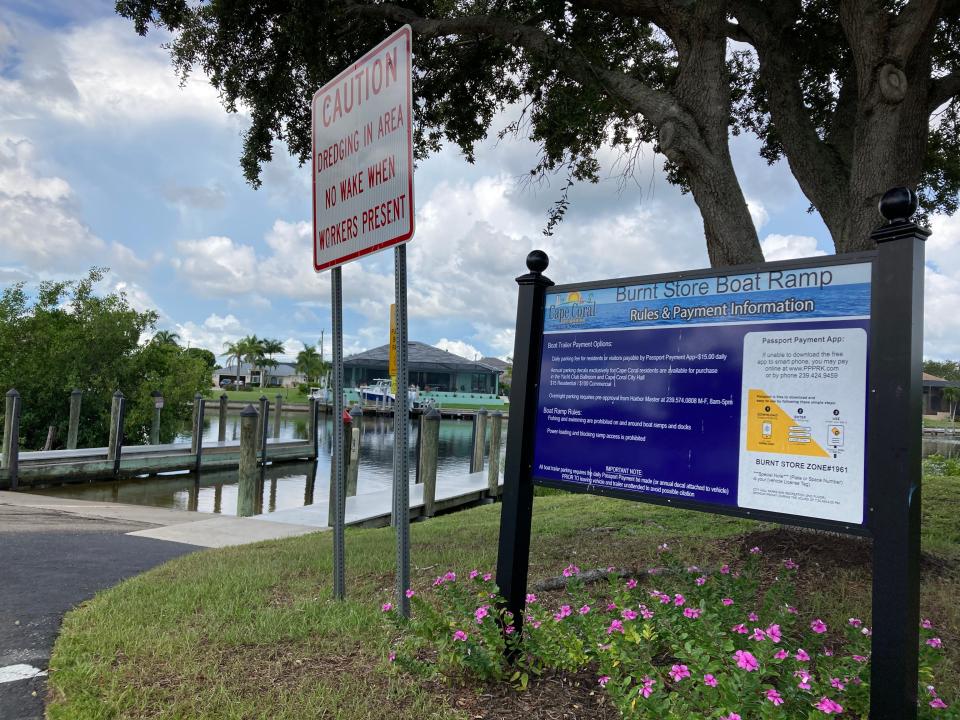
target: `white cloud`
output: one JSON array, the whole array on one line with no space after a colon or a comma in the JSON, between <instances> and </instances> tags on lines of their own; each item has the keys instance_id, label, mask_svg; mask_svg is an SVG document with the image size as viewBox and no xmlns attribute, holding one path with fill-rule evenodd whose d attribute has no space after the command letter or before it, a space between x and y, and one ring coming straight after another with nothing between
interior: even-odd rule
<instances>
[{"instance_id":1,"label":"white cloud","mask_svg":"<svg viewBox=\"0 0 960 720\"><path fill-rule=\"evenodd\" d=\"M761 246L764 256L767 261L783 260L827 255L824 251L818 249L816 238L810 236L792 235L769 234L761 242Z\"/></svg>"},{"instance_id":2,"label":"white cloud","mask_svg":"<svg viewBox=\"0 0 960 720\"><path fill-rule=\"evenodd\" d=\"M757 231L758 231L769 222L769 214L764 205L760 200L747 198L747 202L748 210L750 214Z\"/></svg>"},{"instance_id":3,"label":"white cloud","mask_svg":"<svg viewBox=\"0 0 960 720\"><path fill-rule=\"evenodd\" d=\"M478 360L483 354L477 348L470 344L459 340L450 340L446 338L442 338L433 345L438 348L470 360Z\"/></svg>"},{"instance_id":4,"label":"white cloud","mask_svg":"<svg viewBox=\"0 0 960 720\"><path fill-rule=\"evenodd\" d=\"M199 324L192 321L173 324L173 330L180 336L181 344L205 348L210 350L220 358L222 354L224 343L233 342L246 335L250 334L250 330L233 315L229 314L222 316L215 313L210 315Z\"/></svg>"}]
</instances>

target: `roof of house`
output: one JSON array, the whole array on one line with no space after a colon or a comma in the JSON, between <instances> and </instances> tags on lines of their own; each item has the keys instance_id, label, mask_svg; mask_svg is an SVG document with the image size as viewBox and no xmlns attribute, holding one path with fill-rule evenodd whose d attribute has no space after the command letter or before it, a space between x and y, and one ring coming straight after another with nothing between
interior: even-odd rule
<instances>
[{"instance_id":1,"label":"roof of house","mask_svg":"<svg viewBox=\"0 0 960 720\"><path fill-rule=\"evenodd\" d=\"M511 364L497 357L488 356L480 359L480 362L503 373Z\"/></svg>"},{"instance_id":2,"label":"roof of house","mask_svg":"<svg viewBox=\"0 0 960 720\"><path fill-rule=\"evenodd\" d=\"M408 341L408 370L419 371L478 372L494 373L499 371L482 361L478 362L470 360L425 343L414 341ZM389 364L389 343L384 345L344 358L344 367L383 367Z\"/></svg>"},{"instance_id":3,"label":"roof of house","mask_svg":"<svg viewBox=\"0 0 960 720\"><path fill-rule=\"evenodd\" d=\"M297 375L299 374L293 366L285 364L280 364L275 367L271 367L266 369L268 375L275 377L284 377ZM214 371L214 375L222 375L237 376L237 368L235 363L229 363L225 366ZM250 375L252 368L250 363L241 363L240 368L239 375ZM262 370L258 365L257 370Z\"/></svg>"},{"instance_id":4,"label":"roof of house","mask_svg":"<svg viewBox=\"0 0 960 720\"><path fill-rule=\"evenodd\" d=\"M942 388L949 387L960 388L960 382L956 381L952 381L924 372L922 374L922 382L923 386L928 387Z\"/></svg>"}]
</instances>

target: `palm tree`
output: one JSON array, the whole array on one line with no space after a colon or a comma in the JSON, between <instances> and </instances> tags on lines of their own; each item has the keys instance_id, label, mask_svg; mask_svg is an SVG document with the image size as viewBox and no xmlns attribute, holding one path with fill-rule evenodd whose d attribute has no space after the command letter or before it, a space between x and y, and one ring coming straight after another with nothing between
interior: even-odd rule
<instances>
[{"instance_id":1,"label":"palm tree","mask_svg":"<svg viewBox=\"0 0 960 720\"><path fill-rule=\"evenodd\" d=\"M151 342L162 345L179 345L180 338L178 334L167 330L160 330L155 334L151 340Z\"/></svg>"},{"instance_id":2,"label":"palm tree","mask_svg":"<svg viewBox=\"0 0 960 720\"><path fill-rule=\"evenodd\" d=\"M239 380L241 360L245 350L242 339L234 342L226 342L223 347L226 352L224 354L231 358L236 358L236 371L234 384L237 384Z\"/></svg>"},{"instance_id":3,"label":"palm tree","mask_svg":"<svg viewBox=\"0 0 960 720\"><path fill-rule=\"evenodd\" d=\"M261 341L262 352L263 354L269 356L269 360L263 362L264 367L276 367L279 363L273 359L273 355L277 353L284 353L285 349L282 341L275 339L265 339ZM260 384L263 385L263 379Z\"/></svg>"},{"instance_id":4,"label":"palm tree","mask_svg":"<svg viewBox=\"0 0 960 720\"><path fill-rule=\"evenodd\" d=\"M322 373L323 366L321 357L314 346L305 346L303 350L298 353L296 360L296 370L307 377L308 382L315 381Z\"/></svg>"},{"instance_id":5,"label":"palm tree","mask_svg":"<svg viewBox=\"0 0 960 720\"><path fill-rule=\"evenodd\" d=\"M242 344L243 350L243 357L251 366L251 378L255 370L260 369L260 361L264 358L263 341L254 334L246 337L238 341ZM260 387L263 387L263 377L261 373L260 382Z\"/></svg>"}]
</instances>

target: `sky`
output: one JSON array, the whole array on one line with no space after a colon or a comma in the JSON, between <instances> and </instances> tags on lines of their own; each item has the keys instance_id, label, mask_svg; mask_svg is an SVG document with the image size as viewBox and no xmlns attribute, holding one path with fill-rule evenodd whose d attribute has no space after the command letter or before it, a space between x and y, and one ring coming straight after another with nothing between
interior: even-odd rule
<instances>
[{"instance_id":1,"label":"sky","mask_svg":"<svg viewBox=\"0 0 960 720\"><path fill-rule=\"evenodd\" d=\"M249 334L282 340L289 358L325 334L325 356L330 357L330 275L313 272L310 171L277 145L275 159L264 168L262 188L254 191L245 183L239 165L242 133L249 123L243 111L229 115L201 73L180 87L159 32L142 38L102 0L4 0L0 9L0 288L21 280L32 288L41 280L80 278L92 265L111 268L102 290L125 292L131 305L159 313L158 328L177 332L182 343L222 352L223 344ZM524 180L537 158L538 147L519 137L497 140L496 129L510 121L511 109L504 111L471 165L451 146L418 165L415 176L416 234L408 246L409 337L470 357L511 355L516 308L516 276L525 272L524 258L532 248L544 249L551 258L547 276L564 283L693 269L708 266L700 216L692 199L666 182L661 158L646 148L631 177L623 177L623 159L610 149L601 153L601 183L575 186L567 217L551 237L542 235L550 206L558 199L565 178L533 186ZM800 191L784 162L770 166L758 156L755 137L732 138L734 161L768 260L833 253L829 233ZM927 245L925 343L927 358L960 358L960 219L934 215ZM386 251L344 266L344 347L346 355L387 343L393 290L393 253Z\"/></svg>"}]
</instances>

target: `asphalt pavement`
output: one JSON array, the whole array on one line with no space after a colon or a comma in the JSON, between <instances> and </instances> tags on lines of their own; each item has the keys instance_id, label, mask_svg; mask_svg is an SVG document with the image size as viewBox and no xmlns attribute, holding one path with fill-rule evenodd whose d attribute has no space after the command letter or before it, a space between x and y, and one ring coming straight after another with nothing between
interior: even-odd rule
<instances>
[{"instance_id":1,"label":"asphalt pavement","mask_svg":"<svg viewBox=\"0 0 960 720\"><path fill-rule=\"evenodd\" d=\"M13 506L0 502L0 720L39 720L43 718L46 677L51 650L65 613L97 592L170 559L200 549L196 546L126 534L154 525L113 518L87 517L55 510Z\"/></svg>"}]
</instances>

